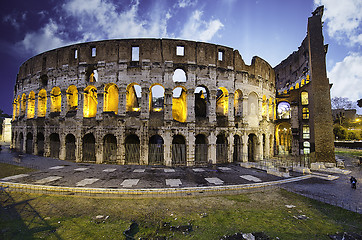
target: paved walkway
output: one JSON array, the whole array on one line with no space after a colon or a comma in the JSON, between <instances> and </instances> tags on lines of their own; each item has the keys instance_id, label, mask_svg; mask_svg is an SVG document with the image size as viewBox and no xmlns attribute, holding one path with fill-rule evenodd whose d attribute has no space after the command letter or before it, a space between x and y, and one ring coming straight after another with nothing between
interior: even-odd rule
<instances>
[{"instance_id":1,"label":"paved walkway","mask_svg":"<svg viewBox=\"0 0 362 240\"><path fill-rule=\"evenodd\" d=\"M351 159L346 159L347 169L351 170L353 175L358 179L359 185L356 190L350 189L349 180L350 175L344 175L340 174L338 180L329 181L316 178L307 178L303 180L297 178L302 175L295 173L291 173L291 179L299 180L285 184L285 178L269 175L264 171L252 168L244 168L237 164L232 164L204 167L177 167L153 166L133 166L77 163L13 152L4 147L0 154L0 162L13 164L31 168L38 170L31 173L18 175L0 179L0 182L17 183L43 186L42 185L58 187L83 188L91 189L138 190L149 189L147 190L166 189L180 190L185 189L206 189L219 188L231 186L246 186L250 188L265 186L262 184L277 183L284 183L280 186L290 191L296 192L310 197L344 207L345 208L362 213L362 190L361 192L362 172L361 167L354 166Z\"/></svg>"}]
</instances>

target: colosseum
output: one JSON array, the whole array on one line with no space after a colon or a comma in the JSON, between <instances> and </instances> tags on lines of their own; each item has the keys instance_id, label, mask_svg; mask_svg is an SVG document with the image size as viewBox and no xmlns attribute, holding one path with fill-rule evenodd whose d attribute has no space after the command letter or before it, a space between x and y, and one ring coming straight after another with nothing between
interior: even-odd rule
<instances>
[{"instance_id":1,"label":"colosseum","mask_svg":"<svg viewBox=\"0 0 362 240\"><path fill-rule=\"evenodd\" d=\"M135 39L109 40L76 44L45 52L31 58L22 64L19 70L14 91L12 134L12 148L31 154L79 162L179 166L190 166L222 163L259 161L279 155L303 155L327 151L318 149L317 123L313 114L320 102L312 99L318 95L329 98L329 82L322 92L313 92L321 81L325 84L326 76L313 70L314 58L323 63L322 74L325 69L324 45L317 36L321 29L321 10L308 19L308 35L299 49L275 68L259 57L254 57L250 65L245 64L238 51L228 47L208 43L174 39ZM298 109L299 95L310 91L308 119L300 118L305 114L303 108ZM309 121L311 126L308 130L309 146L303 143L302 133ZM314 53L313 44L323 48L322 59ZM313 161L326 162L335 160L324 156ZM303 152L303 148L310 149Z\"/></svg>"}]
</instances>

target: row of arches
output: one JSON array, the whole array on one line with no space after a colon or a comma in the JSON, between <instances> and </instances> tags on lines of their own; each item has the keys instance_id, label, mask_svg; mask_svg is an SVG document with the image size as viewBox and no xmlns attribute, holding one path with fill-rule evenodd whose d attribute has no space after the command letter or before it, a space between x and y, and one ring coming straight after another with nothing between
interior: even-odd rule
<instances>
[{"instance_id":1,"label":"row of arches","mask_svg":"<svg viewBox=\"0 0 362 240\"><path fill-rule=\"evenodd\" d=\"M31 91L27 96L25 93L16 97L13 103L13 121L16 117L25 116L29 119L37 117L45 117L47 113L47 108L50 108L50 114L60 113L62 111L69 112L78 111L83 111L83 117L88 118L95 117L97 113L98 105L103 103L103 112L111 112L118 115L121 110L129 113L139 113L141 109L146 107L150 113L157 112L164 112L167 104L171 105L172 117L175 121L186 122L188 117L188 110L190 103L194 108L195 118L205 118L210 114L211 104L215 104L215 112L216 116L226 116L230 115L229 108L234 107L234 117L241 117L246 114L255 116L260 114L264 117L268 116L272 120L274 116L275 99L263 95L259 101L259 97L254 91L245 96L239 89L232 93L233 97L229 100L231 93L224 87L218 88L215 96L211 96L209 89L202 85L196 87L194 91L191 91L182 86L177 86L170 92L165 93L165 88L160 84L156 83L150 86L146 94L143 93L144 89L137 83L132 83L127 86L125 94L123 94L115 83L108 83L103 90L103 94L98 92L98 89L94 85L90 85L80 91L75 85L70 85L63 94L59 87L53 87L48 96L46 89L41 89L36 96L35 92ZM144 106L147 100L143 99L148 96L148 106ZM122 110L122 106L124 106L121 102L125 102L125 108ZM215 103L211 103L214 98ZM101 100L98 96L102 96Z\"/></svg>"},{"instance_id":2,"label":"row of arches","mask_svg":"<svg viewBox=\"0 0 362 240\"><path fill-rule=\"evenodd\" d=\"M56 158L61 158L65 160L81 162L119 164L120 154L124 153L124 162L121 164L132 165L145 164L141 160L141 150L142 148L139 137L135 134L131 134L126 137L123 144L120 144L115 135L111 134L106 134L103 138L101 144L98 143L93 133L87 133L78 141L72 133L67 134L62 140L58 133L51 133L47 140L42 132L38 132L35 137L32 132L28 132L25 137L21 131L18 135L15 131L13 135L13 144L19 150L31 154L44 155L45 151L49 157ZM220 164L230 162L244 161L246 153L248 161L256 161L261 160L259 151L263 151L264 156L268 156L266 145L266 134L262 135L261 143L255 134L249 134L247 144L247 153L243 152L243 144L240 135L234 135L233 139L233 143L229 143L227 138L223 133L216 136L216 161L211 163ZM170 147L171 165L176 166L184 166L189 165L187 156L190 146L186 144L186 140L183 135L177 134L172 137L172 141ZM148 143L148 160L146 164L152 165L166 165L165 143L163 138L159 135L155 134L150 137ZM195 136L193 165L205 165L210 163L210 153L211 145L204 134L199 134ZM232 155L229 160L228 152L230 149L229 144L232 144ZM101 145L101 156L97 152L98 145ZM262 144L262 150L257 149L259 144ZM99 157L103 161L98 161Z\"/></svg>"}]
</instances>

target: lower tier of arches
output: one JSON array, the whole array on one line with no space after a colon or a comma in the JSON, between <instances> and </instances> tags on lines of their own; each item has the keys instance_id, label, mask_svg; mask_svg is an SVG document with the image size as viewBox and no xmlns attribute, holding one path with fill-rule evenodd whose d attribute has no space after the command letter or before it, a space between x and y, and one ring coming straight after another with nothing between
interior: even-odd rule
<instances>
[{"instance_id":1,"label":"lower tier of arches","mask_svg":"<svg viewBox=\"0 0 362 240\"><path fill-rule=\"evenodd\" d=\"M21 152L72 161L79 162L134 165L154 165L177 166L199 166L235 162L259 161L268 158L274 154L274 144L273 125L269 126L271 130L267 132L263 130L252 130L229 127L216 128L196 127L181 127L169 128L165 127L158 129L144 127L130 127L124 126L119 127L104 126L100 127L78 126L19 126L13 126L11 147Z\"/></svg>"}]
</instances>

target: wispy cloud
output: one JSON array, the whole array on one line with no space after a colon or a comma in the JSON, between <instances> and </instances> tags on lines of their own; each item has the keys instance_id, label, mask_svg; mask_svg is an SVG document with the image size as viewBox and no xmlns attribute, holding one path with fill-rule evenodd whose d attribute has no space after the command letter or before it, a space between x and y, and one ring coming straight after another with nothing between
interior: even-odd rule
<instances>
[{"instance_id":1,"label":"wispy cloud","mask_svg":"<svg viewBox=\"0 0 362 240\"><path fill-rule=\"evenodd\" d=\"M224 26L221 22L221 21L217 19L206 21L202 19L203 12L198 10L197 10L192 13L192 15L186 23L183 28L181 33L181 37L183 38L195 40L206 41L210 41L217 32Z\"/></svg>"},{"instance_id":2,"label":"wispy cloud","mask_svg":"<svg viewBox=\"0 0 362 240\"><path fill-rule=\"evenodd\" d=\"M362 0L342 0L344 1L336 0L314 0L316 5L325 5L324 20L327 25L327 32L329 36L337 40L341 43L349 45L362 44Z\"/></svg>"},{"instance_id":3,"label":"wispy cloud","mask_svg":"<svg viewBox=\"0 0 362 240\"><path fill-rule=\"evenodd\" d=\"M361 87L362 79L362 54L358 53L352 53L345 57L342 62L336 63L332 70L328 74L330 79L333 84L332 90L332 97L346 97L353 101L355 101L362 98L362 92L358 91Z\"/></svg>"}]
</instances>

